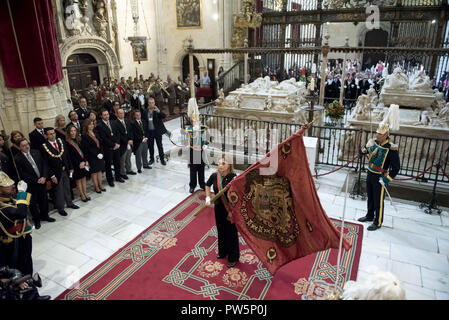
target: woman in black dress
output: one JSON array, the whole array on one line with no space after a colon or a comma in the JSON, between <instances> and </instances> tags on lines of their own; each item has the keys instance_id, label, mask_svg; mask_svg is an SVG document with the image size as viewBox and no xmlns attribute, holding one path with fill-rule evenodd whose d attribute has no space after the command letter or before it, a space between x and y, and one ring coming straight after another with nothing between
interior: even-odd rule
<instances>
[{"instance_id":1,"label":"woman in black dress","mask_svg":"<svg viewBox=\"0 0 449 320\"><path fill-rule=\"evenodd\" d=\"M235 224L231 223L228 218L228 210L227 212L228 200L225 194L215 201L214 206L215 215L218 238L218 254L217 259L228 258L228 267L234 267L239 259L239 246L238 233ZM234 172L232 163L226 161L224 155L220 160L217 172L212 174L206 183L206 204L210 206L210 193L211 195L210 187L213 185L215 195L230 182L236 175Z\"/></svg>"},{"instance_id":2,"label":"woman in black dress","mask_svg":"<svg viewBox=\"0 0 449 320\"><path fill-rule=\"evenodd\" d=\"M105 164L103 157L103 153L99 138L94 131L94 121L90 119L86 119L83 123L83 133L81 143L81 148L83 151L86 159L89 164L90 174L95 187L95 190L98 194L107 190L103 188L102 181L102 171L104 170Z\"/></svg>"},{"instance_id":3,"label":"woman in black dress","mask_svg":"<svg viewBox=\"0 0 449 320\"><path fill-rule=\"evenodd\" d=\"M89 168L83 152L80 146L81 140L77 128L72 125L68 125L66 133L66 142L73 168L74 168L73 179L75 180L76 186L80 194L82 202L86 202L92 199L87 195L87 186L86 177L88 173Z\"/></svg>"}]
</instances>

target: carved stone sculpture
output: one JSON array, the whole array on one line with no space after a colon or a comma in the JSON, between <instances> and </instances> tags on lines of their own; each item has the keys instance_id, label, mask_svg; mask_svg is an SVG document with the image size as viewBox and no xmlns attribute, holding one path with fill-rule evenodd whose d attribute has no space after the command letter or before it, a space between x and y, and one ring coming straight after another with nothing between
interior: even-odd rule
<instances>
[{"instance_id":1,"label":"carved stone sculpture","mask_svg":"<svg viewBox=\"0 0 449 320\"><path fill-rule=\"evenodd\" d=\"M371 107L370 103L369 96L366 95L362 95L358 97L356 106L353 112L352 113L352 118L356 120L369 120L370 118L370 109Z\"/></svg>"},{"instance_id":2,"label":"carved stone sculpture","mask_svg":"<svg viewBox=\"0 0 449 320\"><path fill-rule=\"evenodd\" d=\"M435 89L435 100L433 104L432 103L432 108L435 113L435 114L439 114L440 111L446 106L446 102L444 98L444 93L439 91L438 89Z\"/></svg>"},{"instance_id":3,"label":"carved stone sculpture","mask_svg":"<svg viewBox=\"0 0 449 320\"><path fill-rule=\"evenodd\" d=\"M426 76L424 70L422 70L414 73L410 78L409 84L409 88L410 90L419 91L425 91L427 92L431 90L431 82L429 76Z\"/></svg>"},{"instance_id":4,"label":"carved stone sculpture","mask_svg":"<svg viewBox=\"0 0 449 320\"><path fill-rule=\"evenodd\" d=\"M220 107L222 106L225 99L224 93L223 89L219 89L218 92L218 97L215 101L216 105L216 107Z\"/></svg>"},{"instance_id":5,"label":"carved stone sculpture","mask_svg":"<svg viewBox=\"0 0 449 320\"><path fill-rule=\"evenodd\" d=\"M408 80L407 76L403 73L401 67L396 67L398 68L395 68L392 74L387 76L384 84L383 89L390 90L400 91L404 91L408 89Z\"/></svg>"},{"instance_id":6,"label":"carved stone sculpture","mask_svg":"<svg viewBox=\"0 0 449 320\"><path fill-rule=\"evenodd\" d=\"M373 106L377 106L379 102L379 98L377 93L372 84L367 92L368 97L369 101Z\"/></svg>"},{"instance_id":7,"label":"carved stone sculpture","mask_svg":"<svg viewBox=\"0 0 449 320\"><path fill-rule=\"evenodd\" d=\"M106 1L104 0L92 0L92 3L94 7L94 11L93 24L97 31L99 36L105 39L107 39L107 30L108 24L106 8Z\"/></svg>"},{"instance_id":8,"label":"carved stone sculpture","mask_svg":"<svg viewBox=\"0 0 449 320\"><path fill-rule=\"evenodd\" d=\"M67 0L65 1L64 2L64 24L70 35L75 35L80 34L82 25L81 22L82 15L80 9L80 7L78 1L74 0Z\"/></svg>"}]
</instances>

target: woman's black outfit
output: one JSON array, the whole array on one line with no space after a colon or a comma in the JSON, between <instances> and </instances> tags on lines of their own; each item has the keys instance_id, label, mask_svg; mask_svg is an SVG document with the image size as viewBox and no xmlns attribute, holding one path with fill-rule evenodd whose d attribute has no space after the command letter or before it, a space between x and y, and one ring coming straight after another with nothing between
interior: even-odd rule
<instances>
[{"instance_id":1,"label":"woman's black outfit","mask_svg":"<svg viewBox=\"0 0 449 320\"><path fill-rule=\"evenodd\" d=\"M226 195L224 195L214 202L214 207L218 239L218 253L219 257L225 257L227 256L230 263L238 261L240 256L239 251L239 245L238 234L236 226L229 221L228 216L228 212L223 202L223 201L227 201ZM216 195L219 191L217 177L218 172L212 174L207 181L206 185L210 187L213 185L213 191ZM222 178L222 184L220 190L226 186L237 174L230 173Z\"/></svg>"},{"instance_id":2,"label":"woman's black outfit","mask_svg":"<svg viewBox=\"0 0 449 320\"><path fill-rule=\"evenodd\" d=\"M103 171L105 168L105 162L104 158L98 160L98 154L103 153L100 143L99 137L95 134L93 137L88 134L83 134L81 142L81 148L84 154L85 159L88 161L89 167L89 173L95 173Z\"/></svg>"},{"instance_id":3,"label":"woman's black outfit","mask_svg":"<svg viewBox=\"0 0 449 320\"><path fill-rule=\"evenodd\" d=\"M70 160L71 160L74 171L73 175L73 179L76 180L82 179L88 175L88 171L80 168L80 163L82 162L86 162L86 160L83 152L80 146L76 141L72 140L71 140L66 143L69 152Z\"/></svg>"}]
</instances>

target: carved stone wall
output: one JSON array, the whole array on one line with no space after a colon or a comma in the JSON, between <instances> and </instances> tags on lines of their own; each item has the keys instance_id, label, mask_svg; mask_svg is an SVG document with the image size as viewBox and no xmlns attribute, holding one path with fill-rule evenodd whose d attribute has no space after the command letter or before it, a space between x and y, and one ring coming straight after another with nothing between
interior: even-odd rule
<instances>
[{"instance_id":1,"label":"carved stone wall","mask_svg":"<svg viewBox=\"0 0 449 320\"><path fill-rule=\"evenodd\" d=\"M69 111L69 106L67 103L66 93L64 89L63 81L51 86L29 88L17 89L9 89L5 87L3 73L0 66L0 127L8 134L13 130L20 130L25 136L34 129L33 122L34 117L41 117L44 121L44 126L53 126L56 115L60 114L67 115Z\"/></svg>"}]
</instances>

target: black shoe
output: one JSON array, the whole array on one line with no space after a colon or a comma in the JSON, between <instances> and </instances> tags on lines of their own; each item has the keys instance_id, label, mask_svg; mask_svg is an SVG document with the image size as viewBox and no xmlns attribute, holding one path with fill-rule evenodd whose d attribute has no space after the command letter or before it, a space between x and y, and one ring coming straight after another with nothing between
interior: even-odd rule
<instances>
[{"instance_id":1,"label":"black shoe","mask_svg":"<svg viewBox=\"0 0 449 320\"><path fill-rule=\"evenodd\" d=\"M89 201L92 199L89 197L87 197L86 200Z\"/></svg>"},{"instance_id":2,"label":"black shoe","mask_svg":"<svg viewBox=\"0 0 449 320\"><path fill-rule=\"evenodd\" d=\"M194 193L194 188L190 188L189 191L190 193Z\"/></svg>"},{"instance_id":3,"label":"black shoe","mask_svg":"<svg viewBox=\"0 0 449 320\"><path fill-rule=\"evenodd\" d=\"M122 183L126 182L121 178L119 177L114 180L121 183Z\"/></svg>"},{"instance_id":4,"label":"black shoe","mask_svg":"<svg viewBox=\"0 0 449 320\"><path fill-rule=\"evenodd\" d=\"M380 228L381 228L381 227L374 224L370 224L372 225L368 226L367 230L372 231L376 230Z\"/></svg>"},{"instance_id":5,"label":"black shoe","mask_svg":"<svg viewBox=\"0 0 449 320\"><path fill-rule=\"evenodd\" d=\"M163 159L161 159L161 164L165 166L166 165L166 161Z\"/></svg>"},{"instance_id":6,"label":"black shoe","mask_svg":"<svg viewBox=\"0 0 449 320\"><path fill-rule=\"evenodd\" d=\"M129 175L136 175L136 172L132 171L130 171L125 174Z\"/></svg>"},{"instance_id":7,"label":"black shoe","mask_svg":"<svg viewBox=\"0 0 449 320\"><path fill-rule=\"evenodd\" d=\"M371 222L375 219L373 218L369 218L365 216L358 219L359 222Z\"/></svg>"},{"instance_id":8,"label":"black shoe","mask_svg":"<svg viewBox=\"0 0 449 320\"><path fill-rule=\"evenodd\" d=\"M88 202L87 198L85 199L81 199L82 202ZM101 190L100 192L96 191L98 192L96 193L101 193Z\"/></svg>"},{"instance_id":9,"label":"black shoe","mask_svg":"<svg viewBox=\"0 0 449 320\"><path fill-rule=\"evenodd\" d=\"M51 222L55 222L56 220L56 219L49 217L44 217L46 218L42 218L41 221Z\"/></svg>"},{"instance_id":10,"label":"black shoe","mask_svg":"<svg viewBox=\"0 0 449 320\"><path fill-rule=\"evenodd\" d=\"M138 172L140 175L142 173L141 169L138 169L137 173Z\"/></svg>"},{"instance_id":11,"label":"black shoe","mask_svg":"<svg viewBox=\"0 0 449 320\"><path fill-rule=\"evenodd\" d=\"M107 189L104 188L100 189L102 192L106 192L106 190Z\"/></svg>"},{"instance_id":12,"label":"black shoe","mask_svg":"<svg viewBox=\"0 0 449 320\"><path fill-rule=\"evenodd\" d=\"M41 227L41 225L39 221L35 221L37 222L34 222L35 229L40 229Z\"/></svg>"},{"instance_id":13,"label":"black shoe","mask_svg":"<svg viewBox=\"0 0 449 320\"><path fill-rule=\"evenodd\" d=\"M67 207L74 209L79 209L79 206L78 206L74 204L71 205Z\"/></svg>"},{"instance_id":14,"label":"black shoe","mask_svg":"<svg viewBox=\"0 0 449 320\"><path fill-rule=\"evenodd\" d=\"M235 266L237 262L228 262L227 267L230 268L234 267Z\"/></svg>"},{"instance_id":15,"label":"black shoe","mask_svg":"<svg viewBox=\"0 0 449 320\"><path fill-rule=\"evenodd\" d=\"M149 166L143 166L143 168L148 169L152 169L152 167L148 165Z\"/></svg>"},{"instance_id":16,"label":"black shoe","mask_svg":"<svg viewBox=\"0 0 449 320\"><path fill-rule=\"evenodd\" d=\"M150 159L149 163L150 167L153 163L154 165L154 159Z\"/></svg>"},{"instance_id":17,"label":"black shoe","mask_svg":"<svg viewBox=\"0 0 449 320\"><path fill-rule=\"evenodd\" d=\"M57 212L62 216L67 216L68 215L66 211L65 213L65 210L61 210Z\"/></svg>"},{"instance_id":18,"label":"black shoe","mask_svg":"<svg viewBox=\"0 0 449 320\"><path fill-rule=\"evenodd\" d=\"M130 178L126 175L121 175L121 179L122 178L126 180L127 180Z\"/></svg>"},{"instance_id":19,"label":"black shoe","mask_svg":"<svg viewBox=\"0 0 449 320\"><path fill-rule=\"evenodd\" d=\"M114 187L115 185L113 181L110 181L108 182L109 186Z\"/></svg>"},{"instance_id":20,"label":"black shoe","mask_svg":"<svg viewBox=\"0 0 449 320\"><path fill-rule=\"evenodd\" d=\"M205 186L200 186L200 189L204 191L205 190Z\"/></svg>"},{"instance_id":21,"label":"black shoe","mask_svg":"<svg viewBox=\"0 0 449 320\"><path fill-rule=\"evenodd\" d=\"M50 300L51 298L51 296L50 295L46 295L42 296L38 295L36 298L36 300L45 301Z\"/></svg>"}]
</instances>

